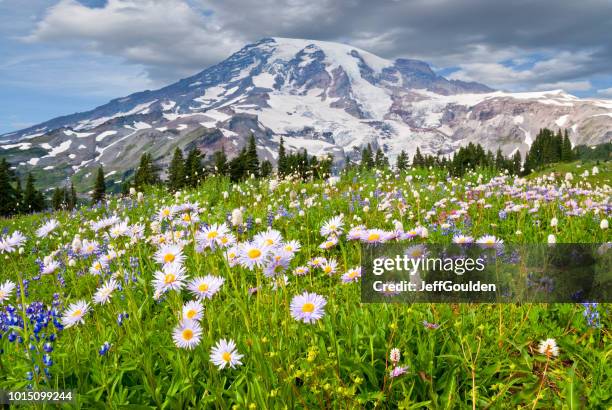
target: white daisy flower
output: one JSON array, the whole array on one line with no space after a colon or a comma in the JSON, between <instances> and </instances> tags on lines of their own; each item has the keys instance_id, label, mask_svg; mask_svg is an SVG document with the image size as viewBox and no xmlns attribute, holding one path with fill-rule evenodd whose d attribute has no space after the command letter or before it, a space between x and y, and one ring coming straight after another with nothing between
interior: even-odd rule
<instances>
[{"instance_id":1,"label":"white daisy flower","mask_svg":"<svg viewBox=\"0 0 612 410\"><path fill-rule=\"evenodd\" d=\"M235 342L232 340L221 339L211 350L210 358L211 362L217 366L220 371L226 367L234 368L243 364L240 360L243 356L242 354L238 353Z\"/></svg>"},{"instance_id":2,"label":"white daisy flower","mask_svg":"<svg viewBox=\"0 0 612 410\"><path fill-rule=\"evenodd\" d=\"M190 350L196 347L200 343L202 332L200 325L195 321L185 320L180 322L173 332L173 338L174 342L177 347Z\"/></svg>"},{"instance_id":3,"label":"white daisy flower","mask_svg":"<svg viewBox=\"0 0 612 410\"><path fill-rule=\"evenodd\" d=\"M74 303L72 303L64 313L61 320L62 324L65 328L68 328L80 323L80 324L84 324L84 316L89 312L90 308L89 304L85 300L81 300Z\"/></svg>"}]
</instances>

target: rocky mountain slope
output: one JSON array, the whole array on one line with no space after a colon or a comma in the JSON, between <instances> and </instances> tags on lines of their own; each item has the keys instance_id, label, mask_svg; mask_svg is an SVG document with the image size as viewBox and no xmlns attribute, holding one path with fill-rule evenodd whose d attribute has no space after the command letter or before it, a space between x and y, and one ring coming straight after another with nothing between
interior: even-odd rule
<instances>
[{"instance_id":1,"label":"rocky mountain slope","mask_svg":"<svg viewBox=\"0 0 612 410\"><path fill-rule=\"evenodd\" d=\"M568 128L573 143L591 145L612 140L612 101L580 99L562 91L515 93L495 91L482 84L448 80L434 73L426 63L408 59L387 60L348 45L318 41L277 38L268 38L246 46L225 60L191 77L155 91L145 91L114 100L93 110L57 118L23 130L0 136L0 155L14 164L19 172L35 167L44 181L52 182L74 176L77 181L90 178L93 165L103 164L110 178L119 181L131 173L142 153L148 150L160 164L167 163L176 146L186 149L196 146L207 154L224 147L231 157L243 146L250 132L256 136L259 156L274 161L280 136L284 137L288 149L306 148L310 153L320 155L331 152L339 163L350 157L357 158L360 147L368 143L383 148L392 159L403 149L412 154L419 145L424 153L449 153L470 142L477 142L494 151L500 146L507 155L516 150L526 151L540 127Z\"/></svg>"}]
</instances>

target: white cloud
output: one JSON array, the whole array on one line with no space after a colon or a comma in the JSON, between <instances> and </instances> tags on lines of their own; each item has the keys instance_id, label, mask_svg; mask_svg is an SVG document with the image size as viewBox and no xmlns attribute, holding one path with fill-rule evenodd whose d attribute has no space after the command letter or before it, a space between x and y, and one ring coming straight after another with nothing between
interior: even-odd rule
<instances>
[{"instance_id":1,"label":"white cloud","mask_svg":"<svg viewBox=\"0 0 612 410\"><path fill-rule=\"evenodd\" d=\"M212 63L221 60L243 45L243 40L237 40L235 36L228 36L217 19L207 15L182 0L109 0L105 7L95 8L87 7L74 0L62 0L49 9L30 34L23 39L29 42L47 42L57 44L63 44L89 51L120 57L133 64L141 64L148 67L165 67L172 77L190 75Z\"/></svg>"},{"instance_id":2,"label":"white cloud","mask_svg":"<svg viewBox=\"0 0 612 410\"><path fill-rule=\"evenodd\" d=\"M581 76L581 67L590 62L592 57L590 52L585 51L577 53L562 52L535 62L531 68L523 69L517 69L498 62L476 63L459 64L459 70L452 73L449 78L467 81L479 81L496 88L512 90L523 90L536 89L540 90L561 89L568 91L586 91L592 88L591 83L587 80L576 78ZM526 61L518 56L511 61ZM560 80L550 82L551 78Z\"/></svg>"},{"instance_id":3,"label":"white cloud","mask_svg":"<svg viewBox=\"0 0 612 410\"><path fill-rule=\"evenodd\" d=\"M535 87L538 90L546 90L561 89L565 91L587 91L592 88L592 84L588 81L559 81L561 82L547 83L542 84Z\"/></svg>"},{"instance_id":4,"label":"white cloud","mask_svg":"<svg viewBox=\"0 0 612 410\"><path fill-rule=\"evenodd\" d=\"M606 97L612 97L612 87L609 88L597 90L597 93Z\"/></svg>"}]
</instances>

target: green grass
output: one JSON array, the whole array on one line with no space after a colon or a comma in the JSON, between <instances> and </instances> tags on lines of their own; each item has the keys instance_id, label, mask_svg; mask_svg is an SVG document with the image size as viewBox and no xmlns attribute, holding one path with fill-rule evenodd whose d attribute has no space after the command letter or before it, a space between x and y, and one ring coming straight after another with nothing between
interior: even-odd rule
<instances>
[{"instance_id":1,"label":"green grass","mask_svg":"<svg viewBox=\"0 0 612 410\"><path fill-rule=\"evenodd\" d=\"M32 342L33 349L26 353L24 345L8 341L7 331L0 340L0 389L42 388L71 389L77 393L77 407L117 408L129 404L152 408L386 408L605 408L611 406L609 304L599 305L601 327L588 326L581 304L361 304L359 283L342 284L338 275L331 277L317 270L304 277L289 275L289 283L274 290L260 272L229 266L219 252L196 253L190 243L185 248L187 273L191 276L218 275L226 280L219 293L204 303L203 340L192 352L176 348L171 337L183 302L191 299L187 291L171 293L160 301L153 300L152 274L159 269L153 258L154 244L122 238L106 240L117 250L126 252L111 264L111 272L135 277L104 306L95 305L81 325L58 332L51 323L41 333L57 333L48 380L41 372L30 381L25 378L35 365L42 367L43 340ZM438 227L457 205L449 201L443 208L438 201L453 198L469 201L468 191L477 184L478 174L450 180L442 173L417 171L411 182L385 174L346 175L334 188L319 182L283 182L271 193L268 182L252 180L233 187L227 179L211 178L196 190L184 193L177 199L158 189L146 192L144 201L114 198L103 208L27 216L0 222L10 232L18 228L29 238L22 255L9 254L0 268L0 278L17 280L19 274L30 280L27 304L38 300L51 305L55 291L59 294L59 311L78 299L91 300L100 279L87 273L93 259L78 259L72 268L65 248L79 231L82 238L103 240L101 234L92 232L87 222L114 213L134 223L145 223L147 237L152 236L150 222L163 205L198 201L201 221L220 224L234 208L244 207L244 216L262 220L250 232L236 234L241 242L267 227L268 207L278 216L281 207L292 215L275 218L273 225L288 240L297 239L303 245L290 267L306 264L314 255L337 259L340 273L360 264L360 245L342 238L338 247L319 251L321 223L343 212L347 226L363 223L371 228L391 229L396 218L408 229L421 224L429 228L429 243L448 243L451 237ZM610 242L610 232L599 228L602 212L567 217L560 208L565 198L541 203L538 212L528 213L530 206L500 219L499 212L508 202L527 203L522 199L487 191L481 193L487 208L475 200L468 207L469 221L459 220L453 228L475 237L491 233L509 243L540 243L553 233L559 242ZM295 321L289 314L290 299L306 290L327 297L324 317L314 325ZM209 360L210 348L221 338L235 339L244 366L219 371ZM53 274L37 278L37 261L57 250L63 281ZM389 351L396 346L402 353L400 364L408 367L407 374L390 379ZM561 354L549 360L536 352L539 339L556 338ZM39 240L32 233L50 216L62 224L51 237ZM610 188L576 196L577 203L610 201ZM375 191L396 193L400 190L407 206L404 212L395 198L388 209L378 209L385 202ZM113 346L104 357L97 352L106 340ZM610 179L608 164L598 178L593 184ZM121 311L130 314L120 327L115 320ZM370 200L368 206L350 199L357 194ZM440 324L438 329L427 329L422 321ZM557 227L548 226L554 216L560 221ZM249 295L249 288L262 286L258 293ZM185 238L192 238L193 231L185 230ZM482 175L483 184L492 176Z\"/></svg>"}]
</instances>

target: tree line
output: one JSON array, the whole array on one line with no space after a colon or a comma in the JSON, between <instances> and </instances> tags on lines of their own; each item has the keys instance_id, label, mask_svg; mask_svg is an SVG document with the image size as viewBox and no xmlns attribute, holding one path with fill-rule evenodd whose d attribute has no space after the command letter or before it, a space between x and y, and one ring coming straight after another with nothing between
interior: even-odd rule
<instances>
[{"instance_id":1,"label":"tree line","mask_svg":"<svg viewBox=\"0 0 612 410\"><path fill-rule=\"evenodd\" d=\"M470 143L456 151L452 156L422 154L419 146L411 160L404 149L397 155L395 166L401 172L409 167L446 169L451 176L461 176L470 170L481 168L489 168L521 176L555 162L567 162L588 155L593 155L594 151L580 146L572 149L567 130L563 133L543 128L538 133L523 162L519 150L510 156L505 157L500 149L495 153L486 150L479 144ZM233 183L252 177L261 178L269 177L274 170L269 160L260 161L257 152L255 137L251 134L246 145L231 160L227 157L224 147L213 153L209 160L197 147L192 147L186 154L177 146L168 167L165 181L160 178L161 170L149 152L143 153L132 178L123 182L122 193L128 193L132 187L138 191L149 185L165 185L170 192L196 187L211 175L228 176ZM24 190L19 178L3 158L0 162L0 215L5 216L43 211L49 206L54 210L64 209L71 210L75 208L78 200L74 184L57 187L52 192L49 204L42 192L35 187L35 179L31 171L27 175ZM288 152L281 136L278 149L277 174L281 177L291 176L303 179L320 179L331 175L333 160L331 155L321 158L309 155L306 149ZM359 165L346 163L345 170L358 166L364 170L390 168L390 162L380 147L375 150L369 144L361 149L361 160ZM103 166L98 166L90 201L94 204L104 200L107 194L107 186ZM599 157L610 156L610 143L598 150Z\"/></svg>"}]
</instances>

